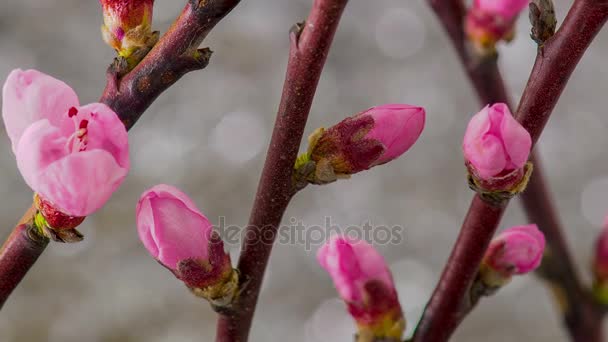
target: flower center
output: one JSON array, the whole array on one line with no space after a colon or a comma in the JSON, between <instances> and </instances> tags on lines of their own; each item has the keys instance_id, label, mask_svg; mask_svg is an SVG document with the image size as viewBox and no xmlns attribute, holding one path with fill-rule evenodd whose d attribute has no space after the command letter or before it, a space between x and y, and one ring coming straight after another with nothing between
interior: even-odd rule
<instances>
[{"instance_id":1,"label":"flower center","mask_svg":"<svg viewBox=\"0 0 608 342\"><path fill-rule=\"evenodd\" d=\"M68 148L72 153L85 151L87 147L88 139L88 126L89 120L84 119L79 122L78 128L68 139L67 144ZM71 118L77 115L78 111L75 107L71 107L68 112L68 116Z\"/></svg>"}]
</instances>

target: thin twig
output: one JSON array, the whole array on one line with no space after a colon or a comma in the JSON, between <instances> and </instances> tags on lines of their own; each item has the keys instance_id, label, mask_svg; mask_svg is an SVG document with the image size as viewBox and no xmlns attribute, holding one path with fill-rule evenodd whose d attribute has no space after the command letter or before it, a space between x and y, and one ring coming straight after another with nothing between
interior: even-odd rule
<instances>
[{"instance_id":1,"label":"thin twig","mask_svg":"<svg viewBox=\"0 0 608 342\"><path fill-rule=\"evenodd\" d=\"M536 61L515 117L529 132L534 143L536 143L571 74L593 39L603 26L608 16L608 5L606 1L576 0L572 6L559 31L540 48ZM475 195L457 241L437 286L427 306L413 338L414 342L438 342L447 341L462 319L468 301L466 297L485 251L497 227L508 202L500 206L493 206L485 202ZM462 2L457 0L450 0L445 11L455 10L463 11ZM441 1L430 1L435 11L441 11ZM448 13L439 14L441 18L448 17Z\"/></svg>"},{"instance_id":2,"label":"thin twig","mask_svg":"<svg viewBox=\"0 0 608 342\"><path fill-rule=\"evenodd\" d=\"M162 92L168 88L187 72L203 68L207 65L211 50L197 48L214 26L238 4L240 0L189 0L179 18L142 61L131 71L125 70L126 66L118 58L108 70L108 82L100 100L112 108L124 122L127 129L131 128L143 113ZM10 236L0 250L0 307L43 252L49 242L34 230L28 233L21 221L13 230Z\"/></svg>"},{"instance_id":3,"label":"thin twig","mask_svg":"<svg viewBox=\"0 0 608 342\"><path fill-rule=\"evenodd\" d=\"M245 237L238 266L242 276L244 288L233 312L220 317L217 328L217 341L225 342L246 341L248 336L263 277L280 221L295 190L292 180L294 165L312 103L324 64L342 13L348 0L315 0L311 11L306 22L293 28L290 35L291 47L285 82L273 133Z\"/></svg>"},{"instance_id":4,"label":"thin twig","mask_svg":"<svg viewBox=\"0 0 608 342\"><path fill-rule=\"evenodd\" d=\"M558 306L561 310L565 325L572 336L589 336L588 340L593 341L592 337L602 328L599 324L603 313L585 291L576 270L563 234L563 229L558 217L537 152L533 151L531 160L534 165L534 170L526 190L520 196L529 221L536 223L543 232L547 240L547 253L544 258L540 275L548 281L548 285L553 292ZM509 103L510 99L498 67L496 58L487 58L477 62L467 49L464 30L464 6L462 0L432 4L434 9L449 36L476 91L481 106L498 102Z\"/></svg>"}]
</instances>

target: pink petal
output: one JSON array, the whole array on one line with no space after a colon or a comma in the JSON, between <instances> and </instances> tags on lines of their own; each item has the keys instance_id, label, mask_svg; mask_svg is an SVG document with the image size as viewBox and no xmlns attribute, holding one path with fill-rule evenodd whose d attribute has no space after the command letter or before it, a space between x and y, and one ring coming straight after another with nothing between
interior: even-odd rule
<instances>
[{"instance_id":1,"label":"pink petal","mask_svg":"<svg viewBox=\"0 0 608 342\"><path fill-rule=\"evenodd\" d=\"M208 257L208 241L212 226L210 222L202 214L190 210L184 203L177 199L173 198L162 198L156 197L150 199L154 221L154 225L152 231L152 235L159 248L159 253L158 258L163 264L172 269L176 268L179 261L192 258L206 260Z\"/></svg>"},{"instance_id":2,"label":"pink petal","mask_svg":"<svg viewBox=\"0 0 608 342\"><path fill-rule=\"evenodd\" d=\"M33 191L38 192L42 186L40 183L42 174L48 166L66 157L69 153L67 146L67 139L57 127L51 125L48 120L44 119L33 123L24 131L19 144L16 145L16 157L18 167L25 181Z\"/></svg>"},{"instance_id":3,"label":"pink petal","mask_svg":"<svg viewBox=\"0 0 608 342\"><path fill-rule=\"evenodd\" d=\"M500 233L498 237L493 240L487 254L488 264L503 272L512 272L515 274L524 274L532 271L540 265L545 246L545 238L536 225L532 225L520 226L509 228Z\"/></svg>"},{"instance_id":4,"label":"pink petal","mask_svg":"<svg viewBox=\"0 0 608 342\"><path fill-rule=\"evenodd\" d=\"M138 232L140 239L145 247L154 258L158 260L159 252L159 248L153 236L154 218L150 201L148 200L140 200L137 205L136 212L136 217Z\"/></svg>"},{"instance_id":5,"label":"pink petal","mask_svg":"<svg viewBox=\"0 0 608 342\"><path fill-rule=\"evenodd\" d=\"M343 299L348 302L358 302L364 299L363 288L366 283L371 280L379 280L385 283L388 288L394 288L392 278L384 260L371 245L364 241L352 241L346 238L338 236L334 236L323 246L319 250L317 258L321 266L328 272L332 279L336 288Z\"/></svg>"},{"instance_id":6,"label":"pink petal","mask_svg":"<svg viewBox=\"0 0 608 342\"><path fill-rule=\"evenodd\" d=\"M190 210L204 216L198 209L197 206L191 198L186 194L179 189L173 186L165 184L158 184L147 190L145 194L152 194L152 193L161 198L171 198L173 197L184 203Z\"/></svg>"},{"instance_id":7,"label":"pink petal","mask_svg":"<svg viewBox=\"0 0 608 342\"><path fill-rule=\"evenodd\" d=\"M128 170L118 165L111 154L103 150L93 150L69 154L65 157L51 164L39 174L38 185L35 191L54 204L64 213L74 216L86 216L101 208L126 177ZM37 150L33 150L33 155L41 152Z\"/></svg>"},{"instance_id":8,"label":"pink petal","mask_svg":"<svg viewBox=\"0 0 608 342\"><path fill-rule=\"evenodd\" d=\"M125 127L114 111L104 104L98 103L94 103L78 108L77 115L73 117L75 127L74 130L78 128L82 120L87 120L87 135L88 141L87 146L87 150L99 149L109 152L115 159L118 164L125 169L129 169L129 149L127 132Z\"/></svg>"},{"instance_id":9,"label":"pink petal","mask_svg":"<svg viewBox=\"0 0 608 342\"><path fill-rule=\"evenodd\" d=\"M17 69L10 73L3 87L3 96L2 113L6 129L12 143L13 153L17 152L17 144L26 128L33 123L42 119L47 119L51 125L56 126L66 135L72 128L71 121L67 115L69 108L79 106L78 98L74 91L63 82L35 70L24 71Z\"/></svg>"},{"instance_id":10,"label":"pink petal","mask_svg":"<svg viewBox=\"0 0 608 342\"><path fill-rule=\"evenodd\" d=\"M513 169L518 169L524 166L528 159L531 149L532 143L531 136L524 127L519 124L511 114L507 106L502 103L503 108L501 108L505 114L503 117L500 129L505 150L509 157L511 163L510 167Z\"/></svg>"},{"instance_id":11,"label":"pink petal","mask_svg":"<svg viewBox=\"0 0 608 342\"><path fill-rule=\"evenodd\" d=\"M381 141L387 149L378 161L378 163L384 163L396 158L406 152L418 139L424 127L425 119L425 113L424 108L403 104L388 104L369 109L365 114L371 115L374 119L374 126L367 135L366 138L375 139Z\"/></svg>"},{"instance_id":12,"label":"pink petal","mask_svg":"<svg viewBox=\"0 0 608 342\"><path fill-rule=\"evenodd\" d=\"M495 14L503 18L503 20L508 21L512 20L516 16L523 10L527 7L530 0L475 0L474 7L481 9L484 11Z\"/></svg>"}]
</instances>

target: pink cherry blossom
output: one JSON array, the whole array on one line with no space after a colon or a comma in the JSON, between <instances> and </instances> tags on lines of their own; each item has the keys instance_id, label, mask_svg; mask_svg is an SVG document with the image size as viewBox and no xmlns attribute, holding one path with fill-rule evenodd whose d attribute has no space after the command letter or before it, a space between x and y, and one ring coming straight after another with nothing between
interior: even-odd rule
<instances>
[{"instance_id":1,"label":"pink cherry blossom","mask_svg":"<svg viewBox=\"0 0 608 342\"><path fill-rule=\"evenodd\" d=\"M383 164L402 155L416 142L422 132L425 122L425 112L424 108L403 104L387 104L371 108L360 115L364 116L368 115L372 117L374 121L373 127L366 136L366 138L380 141L385 146L385 151L376 162L378 164Z\"/></svg>"},{"instance_id":2,"label":"pink cherry blossom","mask_svg":"<svg viewBox=\"0 0 608 342\"><path fill-rule=\"evenodd\" d=\"M143 193L137 205L136 212L136 217L139 236L141 241L152 256L171 270L177 271L179 262L187 260L204 261L209 260L209 242L212 232L212 224L197 208L192 200L180 190L171 186L162 184L154 187Z\"/></svg>"},{"instance_id":3,"label":"pink cherry blossom","mask_svg":"<svg viewBox=\"0 0 608 342\"><path fill-rule=\"evenodd\" d=\"M52 77L34 70L14 70L9 76L3 88L3 98L2 113L6 130L11 141L19 169L26 183L45 200L51 203L58 210L68 215L77 216L86 216L101 208L126 177L129 167L128 139L126 129L116 114L106 105L97 103L81 106L75 93L68 85Z\"/></svg>"},{"instance_id":4,"label":"pink cherry blossom","mask_svg":"<svg viewBox=\"0 0 608 342\"><path fill-rule=\"evenodd\" d=\"M510 276L516 274L524 274L535 270L541 263L545 245L545 239L543 234L534 223L529 225L517 226L505 230L498 235L491 243L484 257L484 263L497 272L505 276Z\"/></svg>"},{"instance_id":5,"label":"pink cherry blossom","mask_svg":"<svg viewBox=\"0 0 608 342\"><path fill-rule=\"evenodd\" d=\"M496 16L507 22L512 20L523 10L528 6L530 0L474 0L473 7L475 10L479 10Z\"/></svg>"},{"instance_id":6,"label":"pink cherry blossom","mask_svg":"<svg viewBox=\"0 0 608 342\"><path fill-rule=\"evenodd\" d=\"M525 165L530 153L532 142L529 134L513 117L507 106L503 103L498 103L491 106L487 106L474 116L470 121L466 130L463 143L463 150L466 161L473 167L477 175L486 180L521 168Z\"/></svg>"},{"instance_id":7,"label":"pink cherry blossom","mask_svg":"<svg viewBox=\"0 0 608 342\"><path fill-rule=\"evenodd\" d=\"M384 259L371 245L364 241L360 240L351 240L345 237L334 236L324 245L318 250L317 259L320 264L329 274L332 278L335 286L342 298L348 302L362 302L364 299L364 287L367 282L374 280L382 282L389 289L394 289L392 277Z\"/></svg>"}]
</instances>

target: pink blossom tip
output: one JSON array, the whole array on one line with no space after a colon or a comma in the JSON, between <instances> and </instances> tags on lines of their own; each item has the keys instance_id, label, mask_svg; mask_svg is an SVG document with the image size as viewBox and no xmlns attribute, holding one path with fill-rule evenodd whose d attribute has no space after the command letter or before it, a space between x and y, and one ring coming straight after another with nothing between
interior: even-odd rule
<instances>
[{"instance_id":1,"label":"pink blossom tip","mask_svg":"<svg viewBox=\"0 0 608 342\"><path fill-rule=\"evenodd\" d=\"M491 106L487 106L471 118L466 130L462 147L466 163L472 167L474 175L484 180L489 180L495 177L500 177L522 168L526 163L530 153L532 142L530 135L513 117L506 104L498 103Z\"/></svg>"},{"instance_id":2,"label":"pink blossom tip","mask_svg":"<svg viewBox=\"0 0 608 342\"><path fill-rule=\"evenodd\" d=\"M18 167L25 181L46 203L62 213L75 217L84 217L101 208L123 181L130 167L127 130L114 111L104 104L96 103L80 106L78 98L74 90L61 81L35 70L15 70L10 73L3 87L2 115L7 133L11 141Z\"/></svg>"},{"instance_id":3,"label":"pink blossom tip","mask_svg":"<svg viewBox=\"0 0 608 342\"><path fill-rule=\"evenodd\" d=\"M387 104L371 108L352 117L347 118L339 123L322 132L311 148L311 159L318 163L323 160L328 160L336 174L351 174L366 170L374 166L386 163L400 156L410 149L420 136L425 124L425 108L402 104Z\"/></svg>"},{"instance_id":4,"label":"pink blossom tip","mask_svg":"<svg viewBox=\"0 0 608 342\"><path fill-rule=\"evenodd\" d=\"M513 275L519 275L528 273L534 270L540 265L544 251L545 245L545 237L535 224L516 226L505 230L498 235L491 243L484 257L484 262L490 269L504 277L509 277Z\"/></svg>"},{"instance_id":5,"label":"pink blossom tip","mask_svg":"<svg viewBox=\"0 0 608 342\"><path fill-rule=\"evenodd\" d=\"M384 259L371 245L364 241L351 239L347 237L334 236L324 245L319 250L317 256L318 262L330 275L339 294L347 304L350 313L356 321L360 328L381 327L391 326L390 331L384 331L379 334L385 336L393 335L398 336L403 332L394 327L405 327L401 309L391 274ZM378 333L382 329L371 329ZM388 320L394 324L385 324Z\"/></svg>"},{"instance_id":6,"label":"pink blossom tip","mask_svg":"<svg viewBox=\"0 0 608 342\"><path fill-rule=\"evenodd\" d=\"M205 261L209 259L208 247L213 225L197 208L193 201L183 192L172 186L161 184L153 187L142 194L136 207L136 218L138 231L140 239L151 255L168 268L175 271L180 261L191 259Z\"/></svg>"},{"instance_id":7,"label":"pink blossom tip","mask_svg":"<svg viewBox=\"0 0 608 342\"><path fill-rule=\"evenodd\" d=\"M126 57L135 49L145 46L153 35L151 31L151 24L153 13L154 0L99 0L102 6L104 23L102 27L102 34L105 42Z\"/></svg>"}]
</instances>

